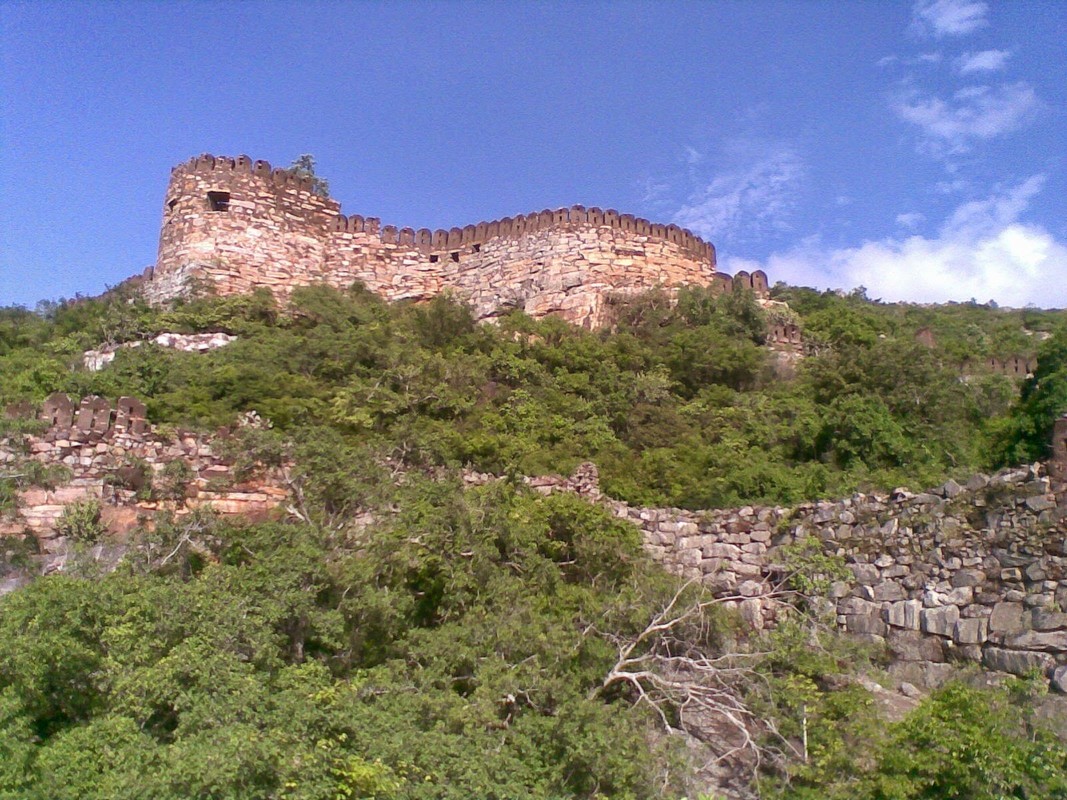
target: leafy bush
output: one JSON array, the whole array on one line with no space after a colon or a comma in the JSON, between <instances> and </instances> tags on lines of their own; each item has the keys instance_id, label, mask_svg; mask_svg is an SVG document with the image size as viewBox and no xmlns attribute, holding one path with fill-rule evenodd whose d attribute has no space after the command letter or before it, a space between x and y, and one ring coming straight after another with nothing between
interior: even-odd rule
<instances>
[{"instance_id":1,"label":"leafy bush","mask_svg":"<svg viewBox=\"0 0 1067 800\"><path fill-rule=\"evenodd\" d=\"M89 544L94 544L104 535L105 531L101 521L101 507L99 501L92 499L71 502L65 507L56 527L57 533L78 543Z\"/></svg>"},{"instance_id":2,"label":"leafy bush","mask_svg":"<svg viewBox=\"0 0 1067 800\"><path fill-rule=\"evenodd\" d=\"M151 484L152 494L156 499L178 501L185 499L188 485L195 477L195 473L185 460L176 459L169 462L153 476Z\"/></svg>"}]
</instances>

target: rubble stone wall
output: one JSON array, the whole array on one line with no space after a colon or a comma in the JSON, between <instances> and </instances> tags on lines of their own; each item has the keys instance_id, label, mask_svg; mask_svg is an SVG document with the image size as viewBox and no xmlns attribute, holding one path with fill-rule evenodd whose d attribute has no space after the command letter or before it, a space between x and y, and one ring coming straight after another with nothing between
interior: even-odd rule
<instances>
[{"instance_id":1,"label":"rubble stone wall","mask_svg":"<svg viewBox=\"0 0 1067 800\"><path fill-rule=\"evenodd\" d=\"M994 670L1023 674L1032 669L1047 672L1067 662L1067 509L1058 505L1050 479L1038 469L1028 468L973 478L964 488L951 481L935 491L916 494L900 491L889 497L858 494L840 501L803 505L794 509L756 508L698 513L619 507L617 512L643 529L648 551L667 568L682 575L703 580L717 590L754 598L764 597L781 577L781 546L812 535L821 543L824 552L842 557L853 574L853 581L835 583L832 594L839 626L849 632L886 642L896 661L919 662L926 668L952 660L972 660ZM742 600L742 612L757 626L773 620L774 605Z\"/></svg>"},{"instance_id":2,"label":"rubble stone wall","mask_svg":"<svg viewBox=\"0 0 1067 800\"><path fill-rule=\"evenodd\" d=\"M221 294L245 293L264 286L283 299L296 287L320 282L344 289L357 280L388 300L428 298L448 290L471 302L479 319L492 318L500 309L520 308L533 315L557 314L574 323L593 326L603 323L602 307L609 296L631 294L659 286L670 289L689 284L751 289L759 296L767 296L768 280L762 271L729 276L716 272L714 246L676 225L662 225L611 210L573 206L440 231L383 226L377 218L341 214L338 202L314 194L310 180L242 156L235 159L202 155L174 168L165 200L157 264L146 273L143 285L147 298L158 302L182 295L199 281Z\"/></svg>"},{"instance_id":3,"label":"rubble stone wall","mask_svg":"<svg viewBox=\"0 0 1067 800\"><path fill-rule=\"evenodd\" d=\"M952 480L933 491L915 494L900 489L889 496L859 494L834 502L809 503L794 508L760 507L703 511L636 507L601 496L594 465L586 464L570 478L527 478L527 483L540 492L571 491L606 506L642 530L645 551L671 572L706 584L719 596L736 598L730 601L754 628L772 626L782 605L774 596L787 575L783 547L814 536L824 554L841 557L853 577L834 582L826 604L842 630L887 646L897 672L917 684L936 685L953 669L953 662L974 662L990 670L1024 675L1031 671L1057 676L1067 692L1067 507L1062 490L1040 465L973 477L964 487ZM484 483L493 477L470 472L468 483Z\"/></svg>"},{"instance_id":4,"label":"rubble stone wall","mask_svg":"<svg viewBox=\"0 0 1067 800\"><path fill-rule=\"evenodd\" d=\"M756 629L774 625L783 606L776 596L787 574L786 545L813 540L823 554L840 557L852 577L835 581L823 602L843 631L887 645L896 670L914 682L933 686L953 669L953 662L973 662L991 670L1023 675L1034 670L1052 676L1067 692L1067 416L1057 423L1051 463L975 476L963 486L951 480L937 489L916 494L900 489L889 495L859 494L833 502L808 503L792 508L754 506L710 511L634 507L601 494L595 465L583 464L571 477L527 477L524 482L538 492L569 491L606 507L641 530L645 550L668 571L703 583L730 602ZM200 506L233 515L262 516L284 505L288 494L282 474L261 474L253 481L238 483L228 460L217 452L217 438L180 432L172 436L156 435L145 422L143 405L129 397L112 404L100 398L86 398L76 407L65 395L52 395L39 414L49 429L27 439L24 453L10 441L0 441L0 472L27 458L68 467L71 478L53 489L29 488L19 493L16 517L0 521L0 535L33 532L47 554L64 549L56 527L67 504L90 497L101 501L109 530L120 536L161 510L184 514ZM188 466L183 498L145 499L123 474L138 462L158 475L174 460ZM474 486L498 477L467 470L463 480Z\"/></svg>"}]
</instances>

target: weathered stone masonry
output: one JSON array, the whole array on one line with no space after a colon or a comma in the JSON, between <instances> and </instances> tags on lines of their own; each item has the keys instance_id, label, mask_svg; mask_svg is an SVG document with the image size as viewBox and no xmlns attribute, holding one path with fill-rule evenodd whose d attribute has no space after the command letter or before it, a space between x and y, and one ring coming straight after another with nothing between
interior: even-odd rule
<instances>
[{"instance_id":1,"label":"weathered stone masonry","mask_svg":"<svg viewBox=\"0 0 1067 800\"><path fill-rule=\"evenodd\" d=\"M36 537L46 561L65 550L66 543L58 536L57 525L69 503L90 500L101 501L102 523L113 534L120 537L161 511L185 514L200 506L225 515L252 516L267 514L289 495L278 475L267 472L245 480L236 480L230 460L220 455L212 445L219 438L179 431L170 437L153 433L145 418L145 406L134 398L122 397L114 404L101 397L87 397L76 405L64 394L53 394L45 403L38 417L50 426L42 435L26 437L26 452L12 440L0 440L0 473L6 472L26 457L48 465L62 465L69 470L69 479L52 489L30 487L18 493L16 515L7 519L0 518L0 537L30 532ZM156 476L174 461L186 465L187 483L179 488L184 497L155 500L142 498L122 477L136 463ZM9 416L30 416L35 413L31 406L8 408Z\"/></svg>"},{"instance_id":2,"label":"weathered stone masonry","mask_svg":"<svg viewBox=\"0 0 1067 800\"><path fill-rule=\"evenodd\" d=\"M438 231L382 226L377 218L341 214L339 203L311 192L311 181L241 155L237 159L202 155L174 168L166 196L157 265L146 273L145 292L155 302L177 297L198 281L223 294L245 293L264 286L283 299L296 287L320 282L344 289L356 281L388 300L428 298L450 290L471 303L478 318L487 319L504 310L517 307L536 317L552 314L594 328L605 322L605 305L613 297L624 297L657 287L672 288L688 284L748 287L762 297L767 293L767 276L761 271L728 276L716 271L714 246L678 226L657 224L614 211L576 206Z\"/></svg>"},{"instance_id":3,"label":"weathered stone masonry","mask_svg":"<svg viewBox=\"0 0 1067 800\"><path fill-rule=\"evenodd\" d=\"M570 478L547 476L525 478L527 485L540 492L569 491L605 506L640 529L646 551L669 571L704 583L721 596L731 596L742 616L757 629L774 624L781 607L772 592L782 579L782 546L810 536L847 563L853 579L836 583L826 601L842 630L887 645L901 678L932 686L950 674L953 662L974 662L992 670L1020 674L1035 670L1049 675L1067 692L1067 420L1056 423L1051 462L972 478L964 487L953 481L918 495L900 489L888 496L857 494L839 501L806 504L793 508L763 507L702 511L634 507L601 494L595 466L586 463ZM288 495L283 474L265 473L244 484L235 480L231 464L212 447L215 438L183 433L168 438L152 433L144 419L144 406L130 397L114 403L88 397L76 406L64 395L53 395L38 415L50 426L44 435L29 437L29 457L47 464L64 464L72 470L70 480L54 489L30 488L19 493L17 515L0 523L0 536L31 532L40 540L46 567L65 551L55 526L67 504L89 498L101 499L109 529L120 536L163 510L181 514L202 506L233 515L267 514L285 505ZM135 458L157 473L170 461L181 460L190 468L183 499L146 500L112 480ZM0 441L0 469L24 458L11 443ZM485 484L496 476L466 471L464 477L469 484ZM23 415L35 413L25 406L8 410Z\"/></svg>"},{"instance_id":4,"label":"weathered stone masonry","mask_svg":"<svg viewBox=\"0 0 1067 800\"><path fill-rule=\"evenodd\" d=\"M853 575L852 580L837 582L826 600L841 630L886 645L893 659L893 670L904 680L928 686L939 684L954 670L953 662L972 662L994 671L1024 675L1033 670L1053 677L1056 687L1067 690L1067 416L1057 423L1058 444L1052 462L972 478L964 487L951 480L933 491L915 494L899 489L890 496L857 494L839 501L805 504L795 508L757 507L692 512L678 509L640 508L601 496L594 465L584 465L570 478L532 478L526 482L541 492L570 491L607 506L642 530L645 550L669 571L706 584L718 595L740 598L731 602L754 628L773 625L781 605L772 595L783 578L782 547L810 536L820 542L823 552L842 557ZM470 473L468 482L485 483L493 476Z\"/></svg>"}]
</instances>

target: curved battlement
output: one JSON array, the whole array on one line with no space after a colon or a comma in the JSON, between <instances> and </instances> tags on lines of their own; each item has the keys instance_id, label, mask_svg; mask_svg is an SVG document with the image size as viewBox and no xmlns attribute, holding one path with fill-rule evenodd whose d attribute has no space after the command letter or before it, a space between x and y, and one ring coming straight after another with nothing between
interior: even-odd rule
<instances>
[{"instance_id":1,"label":"curved battlement","mask_svg":"<svg viewBox=\"0 0 1067 800\"><path fill-rule=\"evenodd\" d=\"M658 287L670 289L687 284L711 285L717 279L714 246L679 225L657 223L612 209L576 205L439 230L385 225L376 217L342 214L338 202L313 193L311 179L242 155L233 158L204 154L174 167L165 200L158 261L144 283L146 295L156 302L182 295L192 282L203 282L222 294L243 293L264 285L283 298L295 287L320 281L343 288L358 280L388 299L423 298L451 289L472 302L479 318L493 317L499 309L519 307L536 316L554 313L583 324L599 324L599 310L607 293L626 294ZM766 294L766 275L736 275L731 284Z\"/></svg>"},{"instance_id":2,"label":"curved battlement","mask_svg":"<svg viewBox=\"0 0 1067 800\"><path fill-rule=\"evenodd\" d=\"M612 209L604 210L576 205L571 207L537 212L445 230L398 228L390 225L380 229L380 220L356 215L349 217L339 214L333 225L333 231L378 233L384 244L396 244L414 247L426 253L456 250L469 245L482 244L494 238L517 238L537 231L570 226L611 227L640 236L660 238L678 245L685 251L714 264L715 256L714 247L686 229L673 225L656 225L645 219L619 213Z\"/></svg>"},{"instance_id":3,"label":"curved battlement","mask_svg":"<svg viewBox=\"0 0 1067 800\"><path fill-rule=\"evenodd\" d=\"M715 247L690 231L673 224L658 224L630 214L620 214L617 210L575 205L568 208L549 209L444 230L382 227L378 218L338 214L329 228L332 232L377 233L384 244L411 245L424 252L442 252L473 244L482 244L496 237L518 237L541 230L570 225L607 226L640 236L658 238L676 244L687 252L715 263ZM229 174L251 175L280 188L292 188L299 192L312 193L312 179L294 174L291 170L271 167L269 162L261 160L254 161L244 154L235 158L203 154L173 168L172 175L186 171L206 176L223 177Z\"/></svg>"}]
</instances>

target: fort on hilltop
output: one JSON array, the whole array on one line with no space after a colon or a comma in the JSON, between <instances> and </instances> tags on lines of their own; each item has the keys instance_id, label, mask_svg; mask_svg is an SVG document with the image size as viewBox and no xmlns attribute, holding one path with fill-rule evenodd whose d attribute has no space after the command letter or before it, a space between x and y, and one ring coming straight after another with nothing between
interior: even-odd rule
<instances>
[{"instance_id":1,"label":"fort on hilltop","mask_svg":"<svg viewBox=\"0 0 1067 800\"><path fill-rule=\"evenodd\" d=\"M748 288L763 298L767 293L767 276L761 271L730 276L717 271L714 245L675 225L663 225L612 210L574 206L435 231L381 225L378 218L342 214L338 202L312 192L312 180L242 155L236 158L201 155L173 169L165 200L157 264L145 272L144 291L150 300L157 303L183 295L199 284L223 295L245 293L264 286L283 299L296 287L320 282L342 289L357 281L387 300L425 299L449 290L470 303L478 319L488 319L515 307L535 317L554 315L590 328L603 324L612 301L654 289L693 285Z\"/></svg>"}]
</instances>

